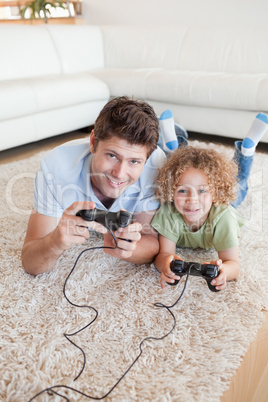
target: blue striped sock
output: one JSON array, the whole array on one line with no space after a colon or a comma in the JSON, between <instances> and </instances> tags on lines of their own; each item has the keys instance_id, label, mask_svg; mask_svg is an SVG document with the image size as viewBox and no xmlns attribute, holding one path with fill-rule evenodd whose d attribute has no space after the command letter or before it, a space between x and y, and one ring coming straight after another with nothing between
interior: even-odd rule
<instances>
[{"instance_id":1,"label":"blue striped sock","mask_svg":"<svg viewBox=\"0 0 268 402\"><path fill-rule=\"evenodd\" d=\"M241 151L244 156L250 156L254 154L256 146L263 136L264 135L268 128L268 117L267 115L263 113L259 113L254 120L247 135L243 141L241 147Z\"/></svg>"},{"instance_id":2,"label":"blue striped sock","mask_svg":"<svg viewBox=\"0 0 268 402\"><path fill-rule=\"evenodd\" d=\"M168 109L161 114L159 120L160 130L163 140L163 147L165 151L170 152L171 152L178 148L178 142L175 130L174 121L174 119L172 111Z\"/></svg>"}]
</instances>

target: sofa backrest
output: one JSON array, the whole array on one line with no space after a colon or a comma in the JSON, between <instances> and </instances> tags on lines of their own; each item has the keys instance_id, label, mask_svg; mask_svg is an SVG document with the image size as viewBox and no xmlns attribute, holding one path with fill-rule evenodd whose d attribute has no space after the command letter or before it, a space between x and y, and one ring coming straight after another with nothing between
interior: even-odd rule
<instances>
[{"instance_id":1,"label":"sofa backrest","mask_svg":"<svg viewBox=\"0 0 268 402\"><path fill-rule=\"evenodd\" d=\"M154 67L192 71L220 72L233 73L268 73L268 27L239 27L235 28L216 26L157 26L153 27L117 26L100 26L103 34L105 61L105 66L109 68L150 68Z\"/></svg>"},{"instance_id":2,"label":"sofa backrest","mask_svg":"<svg viewBox=\"0 0 268 402\"><path fill-rule=\"evenodd\" d=\"M0 81L5 80L34 77L39 76L59 73L61 68L56 50L52 43L50 35L48 31L37 26L20 25L12 24L0 24Z\"/></svg>"},{"instance_id":3,"label":"sofa backrest","mask_svg":"<svg viewBox=\"0 0 268 402\"><path fill-rule=\"evenodd\" d=\"M122 26L54 25L46 24L37 26L9 24L0 24L0 81L4 80L34 77L62 73L73 73L94 70L105 67L110 68L162 68L174 70L237 73L268 73L268 27L253 28L247 27L227 28L212 26L150 26L146 27Z\"/></svg>"},{"instance_id":4,"label":"sofa backrest","mask_svg":"<svg viewBox=\"0 0 268 402\"><path fill-rule=\"evenodd\" d=\"M58 55L63 73L72 73L88 71L104 67L104 60L102 34L100 28L96 26L82 25L50 25L48 24L46 28L50 34L56 49L57 55Z\"/></svg>"},{"instance_id":5,"label":"sofa backrest","mask_svg":"<svg viewBox=\"0 0 268 402\"><path fill-rule=\"evenodd\" d=\"M75 73L100 68L104 66L102 34L99 28L94 26L64 25L51 25L47 24L35 26L28 25L4 24L0 24L0 81L18 79L22 79L47 75L65 73Z\"/></svg>"},{"instance_id":6,"label":"sofa backrest","mask_svg":"<svg viewBox=\"0 0 268 402\"><path fill-rule=\"evenodd\" d=\"M112 68L156 68L160 67L170 69L175 69L178 65L178 59L186 29L185 27L175 27L172 29L166 26L154 27L150 26L146 27L120 26L101 26L103 37L105 60L105 67Z\"/></svg>"}]
</instances>

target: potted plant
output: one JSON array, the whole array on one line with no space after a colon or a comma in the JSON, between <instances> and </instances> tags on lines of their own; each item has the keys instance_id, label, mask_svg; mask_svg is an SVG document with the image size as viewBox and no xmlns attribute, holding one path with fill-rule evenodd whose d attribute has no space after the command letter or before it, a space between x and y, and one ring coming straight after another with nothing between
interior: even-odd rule
<instances>
[{"instance_id":1,"label":"potted plant","mask_svg":"<svg viewBox=\"0 0 268 402\"><path fill-rule=\"evenodd\" d=\"M25 18L25 13L26 13L28 9L30 13L30 20L37 19L44 19L45 23L47 23L48 18L51 14L51 13L50 9L59 7L65 9L66 9L66 4L61 1L53 0L49 1L45 0L34 0L32 1L27 2L22 6L20 8L20 14L23 19Z\"/></svg>"}]
</instances>

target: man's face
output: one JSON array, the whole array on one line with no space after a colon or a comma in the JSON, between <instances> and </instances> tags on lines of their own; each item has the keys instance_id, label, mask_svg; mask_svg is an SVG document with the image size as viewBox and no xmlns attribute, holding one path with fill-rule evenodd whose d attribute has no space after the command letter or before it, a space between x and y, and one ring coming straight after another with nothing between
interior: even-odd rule
<instances>
[{"instance_id":1,"label":"man's face","mask_svg":"<svg viewBox=\"0 0 268 402\"><path fill-rule=\"evenodd\" d=\"M118 198L124 191L128 187L138 180L142 172L145 163L147 159L148 148L145 146L133 145L115 136L109 139L100 141L99 142L95 150L94 149L95 140L94 131L92 131L90 138L91 151L93 155L91 170L91 182L95 193L101 201L102 201L108 198Z\"/></svg>"}]
</instances>

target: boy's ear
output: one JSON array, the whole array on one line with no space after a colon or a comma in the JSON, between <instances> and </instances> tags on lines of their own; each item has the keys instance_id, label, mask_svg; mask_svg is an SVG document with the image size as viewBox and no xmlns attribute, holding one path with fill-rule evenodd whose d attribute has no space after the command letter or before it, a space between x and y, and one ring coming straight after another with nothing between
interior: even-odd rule
<instances>
[{"instance_id":1,"label":"boy's ear","mask_svg":"<svg viewBox=\"0 0 268 402\"><path fill-rule=\"evenodd\" d=\"M213 192L212 197L212 205L215 205L215 202L217 205L217 202L215 194Z\"/></svg>"},{"instance_id":2,"label":"boy's ear","mask_svg":"<svg viewBox=\"0 0 268 402\"><path fill-rule=\"evenodd\" d=\"M92 154L94 153L95 149L95 134L93 129L90 134L90 150Z\"/></svg>"},{"instance_id":3,"label":"boy's ear","mask_svg":"<svg viewBox=\"0 0 268 402\"><path fill-rule=\"evenodd\" d=\"M215 197L213 197L212 201L212 205L217 206L218 206L218 203Z\"/></svg>"}]
</instances>

